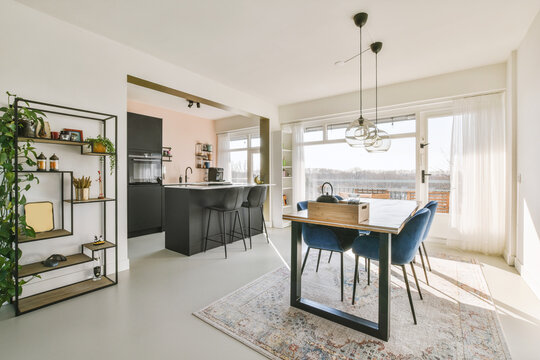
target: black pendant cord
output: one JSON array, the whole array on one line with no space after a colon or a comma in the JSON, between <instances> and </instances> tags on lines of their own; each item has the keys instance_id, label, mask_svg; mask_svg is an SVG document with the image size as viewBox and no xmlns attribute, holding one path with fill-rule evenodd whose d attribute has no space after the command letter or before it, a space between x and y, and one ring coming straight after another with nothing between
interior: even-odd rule
<instances>
[{"instance_id":1,"label":"black pendant cord","mask_svg":"<svg viewBox=\"0 0 540 360\"><path fill-rule=\"evenodd\" d=\"M378 53L376 53L375 56L375 66L376 70L375 75L375 109L376 121L375 125L376 129L376 133L378 134Z\"/></svg>"},{"instance_id":2,"label":"black pendant cord","mask_svg":"<svg viewBox=\"0 0 540 360\"><path fill-rule=\"evenodd\" d=\"M360 39L359 38L360 49L359 66L359 70L360 94L359 96L360 100L360 118L364 117L363 116L363 110L362 91L362 26L359 27Z\"/></svg>"}]
</instances>

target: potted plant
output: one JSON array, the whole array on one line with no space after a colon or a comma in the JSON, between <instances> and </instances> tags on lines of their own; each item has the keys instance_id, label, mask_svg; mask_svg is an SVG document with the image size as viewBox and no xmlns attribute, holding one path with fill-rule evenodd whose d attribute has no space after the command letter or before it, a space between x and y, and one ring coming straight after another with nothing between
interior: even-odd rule
<instances>
[{"instance_id":1,"label":"potted plant","mask_svg":"<svg viewBox=\"0 0 540 360\"><path fill-rule=\"evenodd\" d=\"M85 201L89 200L89 191L91 184L91 182L90 177L84 177L84 176L80 178L73 178L73 182L75 189L75 200L78 201Z\"/></svg>"},{"instance_id":2,"label":"potted plant","mask_svg":"<svg viewBox=\"0 0 540 360\"><path fill-rule=\"evenodd\" d=\"M15 176L15 154L17 150L18 160L17 170L23 170L23 164L32 167L36 165L35 159L37 156L31 140L15 142L15 137L25 125L21 121L17 130L15 123L15 111L13 107L13 101L17 96L8 92L8 107L0 107L0 306L14 297L16 290L21 294L23 285L29 281L20 279L18 289L15 279L16 259L21 257L22 253L16 250L15 244L15 231L18 230L19 234L30 237L35 237L35 230L27 225L25 215L15 211L15 202L23 206L26 202L25 194L31 187L33 181L40 182L33 173L19 173L18 180ZM42 123L44 114L21 106L18 110L19 119L29 119L33 124ZM19 190L16 197L15 188L18 184ZM20 228L15 229L16 219Z\"/></svg>"},{"instance_id":3,"label":"potted plant","mask_svg":"<svg viewBox=\"0 0 540 360\"><path fill-rule=\"evenodd\" d=\"M109 139L100 135L95 138L86 138L86 142L90 143L91 152L98 153L105 153L109 156L110 160L110 173L112 174L115 167L115 147L112 141Z\"/></svg>"}]
</instances>

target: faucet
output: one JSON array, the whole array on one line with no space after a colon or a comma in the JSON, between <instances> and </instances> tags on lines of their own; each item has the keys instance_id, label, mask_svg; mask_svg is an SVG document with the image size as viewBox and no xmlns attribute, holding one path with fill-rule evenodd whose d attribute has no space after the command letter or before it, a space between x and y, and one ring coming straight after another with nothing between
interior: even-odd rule
<instances>
[{"instance_id":1,"label":"faucet","mask_svg":"<svg viewBox=\"0 0 540 360\"><path fill-rule=\"evenodd\" d=\"M185 170L185 183L188 183L188 179L187 170L189 169L192 175L193 171L192 169L189 165Z\"/></svg>"}]
</instances>

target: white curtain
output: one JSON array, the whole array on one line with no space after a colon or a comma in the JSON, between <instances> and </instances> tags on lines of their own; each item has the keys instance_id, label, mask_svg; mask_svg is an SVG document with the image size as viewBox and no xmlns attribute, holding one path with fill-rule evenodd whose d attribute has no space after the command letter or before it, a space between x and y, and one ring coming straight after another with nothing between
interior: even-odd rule
<instances>
[{"instance_id":1,"label":"white curtain","mask_svg":"<svg viewBox=\"0 0 540 360\"><path fill-rule=\"evenodd\" d=\"M223 134L218 134L217 138L218 144L218 151L217 166L224 169L224 178L227 182L232 180L231 165L229 147L230 149L230 136L228 132Z\"/></svg>"},{"instance_id":2,"label":"white curtain","mask_svg":"<svg viewBox=\"0 0 540 360\"><path fill-rule=\"evenodd\" d=\"M302 124L295 124L292 129L292 176L293 198L292 205L294 210L296 210L296 204L300 201L305 200L305 179L304 156L304 149L303 140L304 128Z\"/></svg>"},{"instance_id":3,"label":"white curtain","mask_svg":"<svg viewBox=\"0 0 540 360\"><path fill-rule=\"evenodd\" d=\"M505 194L506 190L505 173L505 124L504 107L502 94L496 94L466 98L454 102L454 110L451 155L451 174L450 223L456 234L457 239L449 239L449 244L465 250L481 252L487 254L499 255L503 253L505 240L505 213L506 207Z\"/></svg>"}]
</instances>

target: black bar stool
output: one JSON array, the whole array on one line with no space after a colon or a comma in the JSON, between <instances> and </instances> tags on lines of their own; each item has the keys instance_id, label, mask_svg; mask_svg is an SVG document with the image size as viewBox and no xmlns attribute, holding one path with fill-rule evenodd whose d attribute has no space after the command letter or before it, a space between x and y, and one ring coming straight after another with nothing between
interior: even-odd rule
<instances>
[{"instance_id":1,"label":"black bar stool","mask_svg":"<svg viewBox=\"0 0 540 360\"><path fill-rule=\"evenodd\" d=\"M225 254L225 258L227 258L226 235L225 214L230 213L234 213L234 224L229 234L230 238L230 242L232 242L234 238L240 238L235 236L236 218L238 218L242 236L240 237L243 241L246 252L247 250L240 212L243 201L243 188L231 188L224 191L224 197L220 202L213 206L207 208L209 211L207 227L204 248L205 253L207 249L207 244L209 240L212 241L222 243L224 247ZM218 213L218 220L220 224L220 234L209 235L211 216L214 211ZM211 237L215 237L219 235L221 240L212 239ZM219 215L221 215L221 219L219 219Z\"/></svg>"},{"instance_id":2,"label":"black bar stool","mask_svg":"<svg viewBox=\"0 0 540 360\"><path fill-rule=\"evenodd\" d=\"M265 233L268 244L269 240L264 217L263 206L266 199L267 193L267 186L255 186L250 189L248 195L248 199L242 203L241 207L247 208L248 212L248 234L250 242L250 250L252 247L252 243L251 230L260 230L251 227L251 209L255 208L259 208L262 220L262 227L260 231Z\"/></svg>"}]
</instances>

